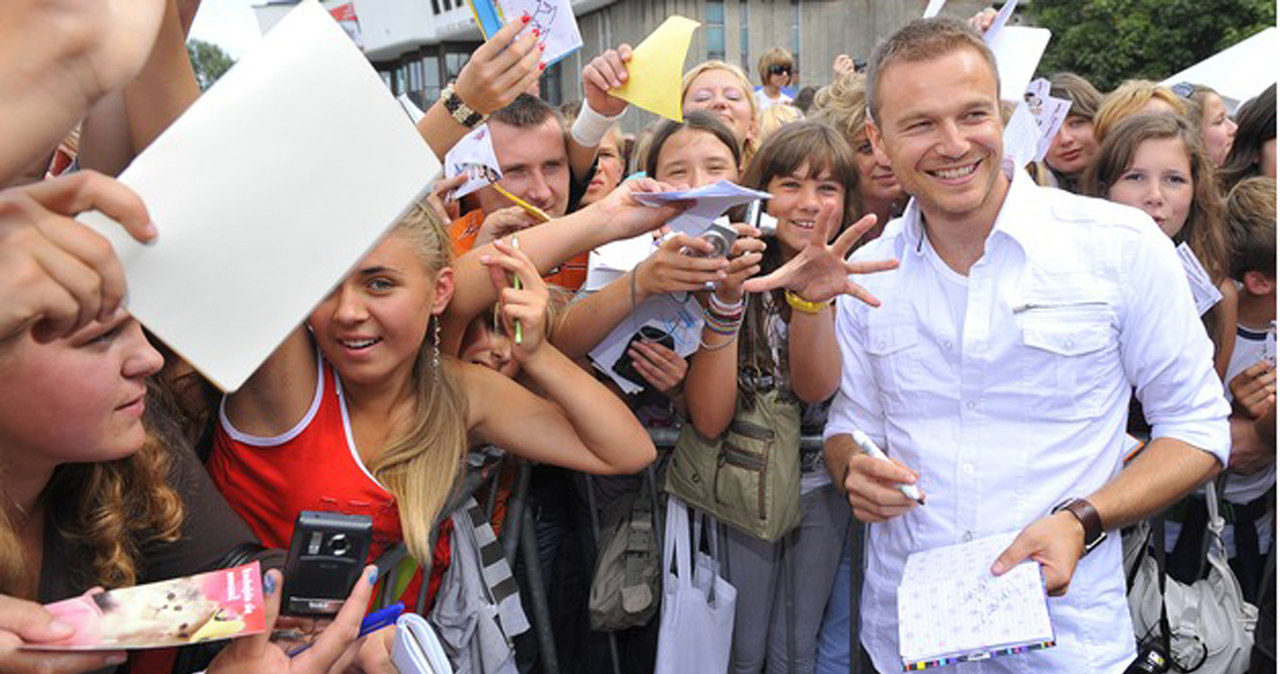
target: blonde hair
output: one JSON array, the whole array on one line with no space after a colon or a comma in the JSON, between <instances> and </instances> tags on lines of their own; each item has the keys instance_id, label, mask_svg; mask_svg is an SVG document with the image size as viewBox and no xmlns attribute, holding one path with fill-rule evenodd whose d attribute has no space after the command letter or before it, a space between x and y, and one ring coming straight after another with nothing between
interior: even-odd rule
<instances>
[{"instance_id":1,"label":"blonde hair","mask_svg":"<svg viewBox=\"0 0 1280 674\"><path fill-rule=\"evenodd\" d=\"M787 124L803 120L804 116L796 106L785 103L779 103L769 107L761 114L758 125L759 129L758 138L762 144L773 133Z\"/></svg>"},{"instance_id":2,"label":"blonde hair","mask_svg":"<svg viewBox=\"0 0 1280 674\"><path fill-rule=\"evenodd\" d=\"M859 73L852 73L838 77L832 84L820 89L815 96L814 103L817 112L813 115L814 119L824 121L837 129L852 148L856 148L866 137L867 108L866 103L866 77Z\"/></svg>"},{"instance_id":3,"label":"blonde hair","mask_svg":"<svg viewBox=\"0 0 1280 674\"><path fill-rule=\"evenodd\" d=\"M1168 104L1180 115L1186 115L1188 111L1186 102L1169 89L1147 80L1128 80L1104 97L1094 116L1094 135L1100 143L1106 139L1107 135L1121 120L1138 112L1152 99L1158 99Z\"/></svg>"},{"instance_id":4,"label":"blonde hair","mask_svg":"<svg viewBox=\"0 0 1280 674\"><path fill-rule=\"evenodd\" d=\"M411 412L370 467L374 476L396 499L400 516L402 534L410 554L422 562L431 559L431 534L437 519L450 497L467 450L466 399L453 359L442 360L438 342L428 336L422 343L413 366L411 379L415 401ZM420 203L394 227L393 234L404 237L416 248L428 273L433 277L450 264L452 249L444 225L430 207ZM438 327L439 317L433 315L430 330Z\"/></svg>"},{"instance_id":5,"label":"blonde hair","mask_svg":"<svg viewBox=\"0 0 1280 674\"><path fill-rule=\"evenodd\" d=\"M180 539L184 513L183 500L169 482L174 451L192 451L182 444L181 433L169 418L168 401L152 386L147 397L146 439L140 451L128 457L109 462L64 464L56 468L41 498L45 499L47 520L60 537L76 549L89 555L87 576L72 578L80 586L101 585L107 589L135 585L139 573L142 547L154 542L171 543ZM18 595L32 572L12 524L0 506L0 594Z\"/></svg>"},{"instance_id":6,"label":"blonde hair","mask_svg":"<svg viewBox=\"0 0 1280 674\"><path fill-rule=\"evenodd\" d=\"M742 89L745 99L750 106L751 118L756 121L759 117L759 110L754 94L754 89L746 73L738 66L719 60L708 60L697 65L685 73L682 84L681 97L682 104L687 97L691 86L695 79L704 73L715 70L723 70L732 74L738 81ZM742 150L742 167L748 165L751 158L759 148L760 142L757 136L741 139L740 143Z\"/></svg>"}]
</instances>

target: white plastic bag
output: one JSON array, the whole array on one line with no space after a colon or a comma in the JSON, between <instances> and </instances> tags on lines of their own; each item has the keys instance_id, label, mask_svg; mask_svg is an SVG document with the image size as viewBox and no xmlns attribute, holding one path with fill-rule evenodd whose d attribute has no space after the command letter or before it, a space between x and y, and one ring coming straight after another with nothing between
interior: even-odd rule
<instances>
[{"instance_id":1,"label":"white plastic bag","mask_svg":"<svg viewBox=\"0 0 1280 674\"><path fill-rule=\"evenodd\" d=\"M697 549L691 542L688 508L678 497L671 496L668 503L663 556L663 598L655 674L703 674L725 672L728 668L733 631L736 591L719 573L718 547L714 535L715 519L694 510L699 535L705 518L712 542L710 555L699 552L695 556L690 552Z\"/></svg>"}]
</instances>

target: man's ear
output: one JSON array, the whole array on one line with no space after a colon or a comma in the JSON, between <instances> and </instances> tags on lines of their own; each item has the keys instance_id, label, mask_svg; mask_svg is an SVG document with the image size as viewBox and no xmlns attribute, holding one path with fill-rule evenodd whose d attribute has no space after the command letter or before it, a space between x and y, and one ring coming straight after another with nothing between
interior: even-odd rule
<instances>
[{"instance_id":1,"label":"man's ear","mask_svg":"<svg viewBox=\"0 0 1280 674\"><path fill-rule=\"evenodd\" d=\"M1246 271L1243 277L1243 284L1247 292L1256 296L1265 296L1275 291L1276 287L1276 279L1258 271Z\"/></svg>"},{"instance_id":2,"label":"man's ear","mask_svg":"<svg viewBox=\"0 0 1280 674\"><path fill-rule=\"evenodd\" d=\"M865 123L865 129L867 137L871 144L876 161L883 166L890 166L892 165L883 144L884 139L876 123L869 116Z\"/></svg>"},{"instance_id":3,"label":"man's ear","mask_svg":"<svg viewBox=\"0 0 1280 674\"><path fill-rule=\"evenodd\" d=\"M434 284L434 297L431 308L431 313L437 316L442 316L451 299L455 289L454 276L454 270L450 267L445 267L437 273Z\"/></svg>"}]
</instances>

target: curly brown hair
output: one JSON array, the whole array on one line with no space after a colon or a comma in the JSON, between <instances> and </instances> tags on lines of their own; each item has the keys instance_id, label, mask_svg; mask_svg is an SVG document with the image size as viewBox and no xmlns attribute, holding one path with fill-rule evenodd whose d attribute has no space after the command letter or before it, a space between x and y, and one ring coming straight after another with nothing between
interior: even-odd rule
<instances>
[{"instance_id":1,"label":"curly brown hair","mask_svg":"<svg viewBox=\"0 0 1280 674\"><path fill-rule=\"evenodd\" d=\"M85 552L87 564L74 572L73 580L84 587L100 584L108 589L133 585L137 580L140 564L140 550L149 543L178 541L184 514L183 500L169 481L175 443L182 442L176 425L169 420L168 406L154 388L149 393L146 419L147 437L141 450L131 456L110 462L65 464L57 468L43 493L49 525L78 552ZM30 574L10 522L0 509L0 594L16 594Z\"/></svg>"}]
</instances>

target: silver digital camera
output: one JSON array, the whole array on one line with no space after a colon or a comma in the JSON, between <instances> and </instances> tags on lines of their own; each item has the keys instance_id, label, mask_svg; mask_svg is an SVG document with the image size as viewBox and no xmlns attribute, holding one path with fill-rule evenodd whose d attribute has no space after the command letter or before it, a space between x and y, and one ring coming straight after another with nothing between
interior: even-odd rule
<instances>
[{"instance_id":1,"label":"silver digital camera","mask_svg":"<svg viewBox=\"0 0 1280 674\"><path fill-rule=\"evenodd\" d=\"M736 230L729 226L713 223L698 238L708 241L712 246L712 252L705 254L696 251L692 251L694 255L715 258L727 257L734 243L738 237Z\"/></svg>"}]
</instances>

